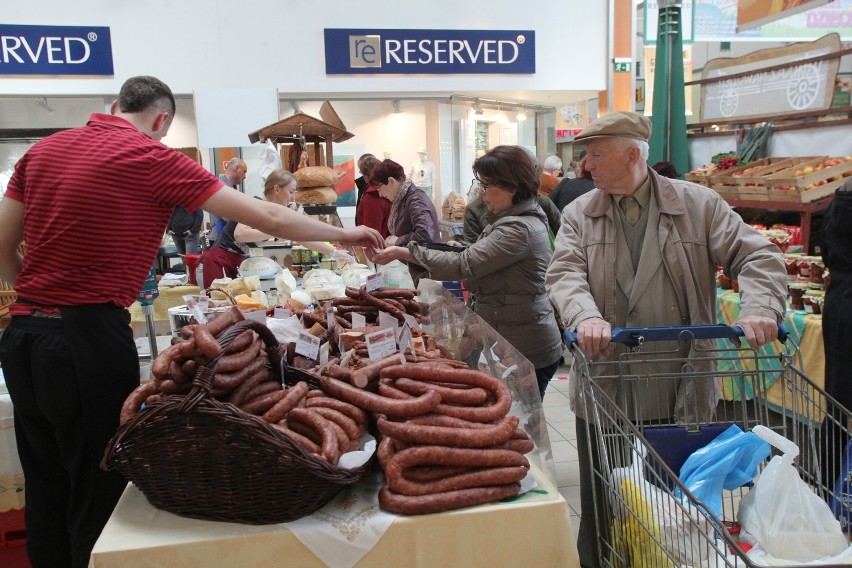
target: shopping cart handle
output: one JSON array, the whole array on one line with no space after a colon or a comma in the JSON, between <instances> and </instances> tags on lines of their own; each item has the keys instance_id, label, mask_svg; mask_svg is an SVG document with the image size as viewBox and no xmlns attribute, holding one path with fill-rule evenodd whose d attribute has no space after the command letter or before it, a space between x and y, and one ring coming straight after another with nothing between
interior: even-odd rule
<instances>
[{"instance_id":1,"label":"shopping cart handle","mask_svg":"<svg viewBox=\"0 0 852 568\"><path fill-rule=\"evenodd\" d=\"M686 326L635 328L613 328L611 334L611 341L623 344L629 347L637 347L641 341L670 341L684 339L722 339L743 337L744 331L738 326L730 326L722 324L708 324ZM577 333L570 331L565 331L563 337L565 344L570 347L577 342ZM784 343L789 335L783 324L778 323L778 340Z\"/></svg>"}]
</instances>

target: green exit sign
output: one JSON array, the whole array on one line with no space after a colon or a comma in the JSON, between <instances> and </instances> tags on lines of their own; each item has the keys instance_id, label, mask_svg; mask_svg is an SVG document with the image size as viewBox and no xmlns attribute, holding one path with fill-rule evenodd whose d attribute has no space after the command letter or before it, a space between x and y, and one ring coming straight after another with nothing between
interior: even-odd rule
<instances>
[{"instance_id":1,"label":"green exit sign","mask_svg":"<svg viewBox=\"0 0 852 568\"><path fill-rule=\"evenodd\" d=\"M618 60L613 62L613 72L630 72L631 68L631 60L621 61Z\"/></svg>"}]
</instances>

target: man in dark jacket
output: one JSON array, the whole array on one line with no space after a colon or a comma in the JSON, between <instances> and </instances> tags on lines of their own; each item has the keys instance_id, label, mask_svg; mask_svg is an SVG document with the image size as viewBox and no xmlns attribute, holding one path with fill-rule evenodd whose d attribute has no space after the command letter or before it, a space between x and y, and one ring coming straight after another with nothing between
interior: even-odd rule
<instances>
[{"instance_id":1,"label":"man in dark jacket","mask_svg":"<svg viewBox=\"0 0 852 568\"><path fill-rule=\"evenodd\" d=\"M594 188L594 183L590 174L582 169L582 159L574 168L576 175L576 179L563 179L553 190L548 196L556 206L560 212L570 203L578 197L590 191Z\"/></svg>"},{"instance_id":2,"label":"man in dark jacket","mask_svg":"<svg viewBox=\"0 0 852 568\"><path fill-rule=\"evenodd\" d=\"M169 222L167 229L167 233L172 236L174 242L178 253L182 255L188 254L194 254L200 252L199 236L201 225L203 221L203 210L197 208L193 213L180 206L176 206L174 210Z\"/></svg>"}]
</instances>

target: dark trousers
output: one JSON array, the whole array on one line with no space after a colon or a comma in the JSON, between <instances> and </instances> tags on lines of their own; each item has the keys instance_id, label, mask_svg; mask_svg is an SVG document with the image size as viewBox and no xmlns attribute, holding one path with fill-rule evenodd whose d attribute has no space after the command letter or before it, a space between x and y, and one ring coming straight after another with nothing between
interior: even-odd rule
<instances>
[{"instance_id":1,"label":"dark trousers","mask_svg":"<svg viewBox=\"0 0 852 568\"><path fill-rule=\"evenodd\" d=\"M138 357L129 324L129 313L123 308L105 304L62 308L62 319L16 315L0 340L0 360L13 405L16 440L25 478L27 549L33 568L86 567L93 547L126 485L126 481L117 471L105 472L98 468L108 442L117 429L120 409L126 397L139 383Z\"/></svg>"},{"instance_id":2,"label":"dark trousers","mask_svg":"<svg viewBox=\"0 0 852 568\"><path fill-rule=\"evenodd\" d=\"M593 475L591 468L593 463L596 471L601 471L601 464L594 426L579 417L575 417L581 493L581 516L577 542L580 563L583 568L597 568L601 566L598 546L600 537L608 538L610 519L610 515L603 501L604 487L599 477ZM598 498L596 502L592 492L593 488Z\"/></svg>"},{"instance_id":3,"label":"dark trousers","mask_svg":"<svg viewBox=\"0 0 852 568\"><path fill-rule=\"evenodd\" d=\"M535 369L535 372L540 393L541 399L543 400L547 386L561 364L562 359L561 357L552 364L545 367Z\"/></svg>"}]
</instances>

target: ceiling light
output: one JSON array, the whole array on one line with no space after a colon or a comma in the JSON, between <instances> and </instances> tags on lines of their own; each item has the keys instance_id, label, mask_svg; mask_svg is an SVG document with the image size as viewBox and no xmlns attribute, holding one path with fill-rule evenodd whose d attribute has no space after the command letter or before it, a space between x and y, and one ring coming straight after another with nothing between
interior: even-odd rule
<instances>
[{"instance_id":1,"label":"ceiling light","mask_svg":"<svg viewBox=\"0 0 852 568\"><path fill-rule=\"evenodd\" d=\"M402 113L401 104L400 100L397 99L392 101L394 110L394 113Z\"/></svg>"},{"instance_id":2,"label":"ceiling light","mask_svg":"<svg viewBox=\"0 0 852 568\"><path fill-rule=\"evenodd\" d=\"M524 121L528 118L524 110L520 110L517 114L516 117L517 121L522 122L520 121Z\"/></svg>"}]
</instances>

